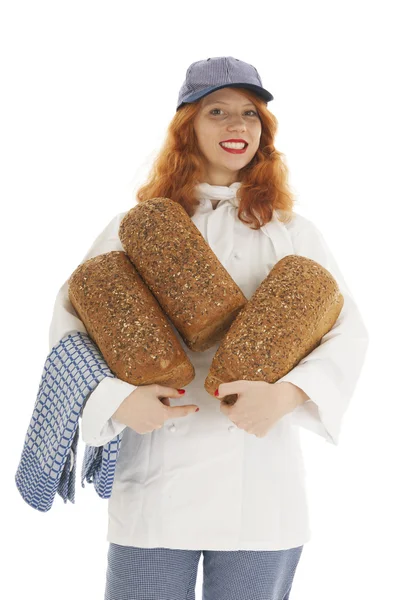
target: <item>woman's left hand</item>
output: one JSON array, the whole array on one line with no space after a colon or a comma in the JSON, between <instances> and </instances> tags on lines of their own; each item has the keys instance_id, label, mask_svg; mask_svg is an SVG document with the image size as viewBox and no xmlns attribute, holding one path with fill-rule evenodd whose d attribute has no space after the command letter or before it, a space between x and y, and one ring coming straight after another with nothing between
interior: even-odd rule
<instances>
[{"instance_id":1,"label":"woman's left hand","mask_svg":"<svg viewBox=\"0 0 400 600\"><path fill-rule=\"evenodd\" d=\"M279 419L291 412L300 404L309 398L300 388L288 382L271 384L263 381L238 380L220 384L218 388L219 393L217 397L219 399L231 394L237 394L237 401L231 406L221 401L220 411L227 416L240 428L258 437L264 437Z\"/></svg>"}]
</instances>

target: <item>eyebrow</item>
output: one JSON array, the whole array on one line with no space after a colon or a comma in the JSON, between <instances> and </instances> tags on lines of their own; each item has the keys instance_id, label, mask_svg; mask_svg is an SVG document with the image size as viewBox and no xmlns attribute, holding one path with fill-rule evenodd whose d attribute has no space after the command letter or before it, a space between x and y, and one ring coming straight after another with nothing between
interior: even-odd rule
<instances>
[{"instance_id":1,"label":"eyebrow","mask_svg":"<svg viewBox=\"0 0 400 600\"><path fill-rule=\"evenodd\" d=\"M220 101L209 101L211 102L206 102L205 105L211 104L215 104L217 103L226 105L230 103L228 103ZM250 102L250 103L243 104L243 106L254 106L254 104Z\"/></svg>"}]
</instances>

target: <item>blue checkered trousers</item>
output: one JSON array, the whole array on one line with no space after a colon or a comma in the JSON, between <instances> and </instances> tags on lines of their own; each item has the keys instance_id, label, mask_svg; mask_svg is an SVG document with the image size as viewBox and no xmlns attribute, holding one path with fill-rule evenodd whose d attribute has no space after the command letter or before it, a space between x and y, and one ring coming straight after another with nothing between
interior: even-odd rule
<instances>
[{"instance_id":1,"label":"blue checkered trousers","mask_svg":"<svg viewBox=\"0 0 400 600\"><path fill-rule=\"evenodd\" d=\"M77 451L79 436L79 421L85 402L91 393L104 377L115 377L105 361L99 349L86 333L74 332L64 336L51 350L45 362L34 409L26 435L21 457L15 477L16 485L24 500L35 509L45 512L49 510L52 506L56 492L67 502L75 503L75 485L77 462ZM93 483L97 494L102 498L109 498L111 494L117 460L122 436L122 432L104 446L94 447L86 445L83 460L81 483L84 488L84 482Z\"/></svg>"}]
</instances>

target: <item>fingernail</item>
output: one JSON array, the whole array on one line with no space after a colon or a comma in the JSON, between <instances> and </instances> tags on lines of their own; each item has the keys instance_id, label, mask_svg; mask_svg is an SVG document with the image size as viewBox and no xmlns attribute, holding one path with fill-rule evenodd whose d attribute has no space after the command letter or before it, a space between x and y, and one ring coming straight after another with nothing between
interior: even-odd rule
<instances>
[{"instance_id":1,"label":"fingernail","mask_svg":"<svg viewBox=\"0 0 400 600\"><path fill-rule=\"evenodd\" d=\"M178 389L177 391L181 394L185 393L185 390L183 389Z\"/></svg>"},{"instance_id":2,"label":"fingernail","mask_svg":"<svg viewBox=\"0 0 400 600\"><path fill-rule=\"evenodd\" d=\"M195 412L199 411L199 407L197 407Z\"/></svg>"},{"instance_id":3,"label":"fingernail","mask_svg":"<svg viewBox=\"0 0 400 600\"><path fill-rule=\"evenodd\" d=\"M214 393L215 396L219 396L218 388L217 388Z\"/></svg>"}]
</instances>

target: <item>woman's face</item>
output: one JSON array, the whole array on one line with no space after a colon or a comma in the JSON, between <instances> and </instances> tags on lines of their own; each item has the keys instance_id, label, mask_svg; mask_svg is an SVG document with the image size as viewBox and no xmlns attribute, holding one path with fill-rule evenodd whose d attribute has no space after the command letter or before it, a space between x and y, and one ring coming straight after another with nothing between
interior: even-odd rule
<instances>
[{"instance_id":1,"label":"woman's face","mask_svg":"<svg viewBox=\"0 0 400 600\"><path fill-rule=\"evenodd\" d=\"M205 172L202 180L212 185L229 185L238 180L238 172L252 160L259 146L262 129L261 121L255 105L241 93L230 88L223 88L208 95L201 99L199 111L194 120L194 128L199 148L203 157ZM243 152L237 153L230 152L221 147L221 142L232 139L237 140L244 140L248 144Z\"/></svg>"}]
</instances>

